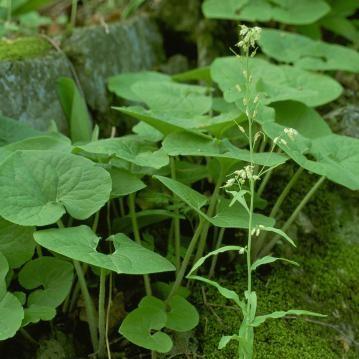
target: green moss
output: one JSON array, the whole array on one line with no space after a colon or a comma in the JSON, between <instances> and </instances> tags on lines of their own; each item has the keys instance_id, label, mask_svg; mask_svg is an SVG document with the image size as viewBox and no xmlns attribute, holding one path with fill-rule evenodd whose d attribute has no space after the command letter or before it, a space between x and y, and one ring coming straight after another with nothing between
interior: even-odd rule
<instances>
[{"instance_id":1,"label":"green moss","mask_svg":"<svg viewBox=\"0 0 359 359\"><path fill-rule=\"evenodd\" d=\"M265 268L255 277L254 286L258 296L258 314L268 313L276 310L303 309L319 312L328 315L326 319L310 318L293 318L269 320L255 330L255 358L262 359L284 358L288 359L305 358L311 359L358 358L358 352L354 343L359 334L359 265L359 246L352 242L356 240L359 228L357 199L353 198L353 193L339 192L330 183L322 187L315 199L306 208L305 212L316 230L306 235L299 230L298 235L299 246L290 256L300 264L300 268L279 263ZM232 343L220 352L217 348L221 335L231 335L238 331L241 320L240 313L228 307L229 303L224 300L215 289L207 288L207 302L216 305L211 307L203 305L202 299L198 299L198 307L202 308L201 326L198 330L201 350L205 358L236 358L236 343ZM230 277L224 278L219 273L217 277L223 285L241 294L246 286L242 264ZM296 202L311 184L312 179L306 178L292 195L284 211L293 211L291 204Z\"/></svg>"},{"instance_id":2,"label":"green moss","mask_svg":"<svg viewBox=\"0 0 359 359\"><path fill-rule=\"evenodd\" d=\"M37 37L26 37L13 40L0 40L0 60L5 60L10 61L27 59L41 56L49 51L51 47L49 43L44 39Z\"/></svg>"}]
</instances>

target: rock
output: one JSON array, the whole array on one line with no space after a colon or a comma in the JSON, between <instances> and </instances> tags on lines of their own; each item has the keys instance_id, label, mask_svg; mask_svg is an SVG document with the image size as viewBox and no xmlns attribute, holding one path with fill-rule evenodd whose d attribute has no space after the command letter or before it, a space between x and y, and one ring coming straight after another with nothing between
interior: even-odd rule
<instances>
[{"instance_id":1,"label":"rock","mask_svg":"<svg viewBox=\"0 0 359 359\"><path fill-rule=\"evenodd\" d=\"M26 38L11 42L0 41L0 111L3 115L29 124L33 127L40 130L47 130L53 119L60 130L65 131L67 126L66 122L56 91L55 83L58 77L63 76L71 76L70 66L66 57L57 52L52 50L46 40L35 38Z\"/></svg>"},{"instance_id":2,"label":"rock","mask_svg":"<svg viewBox=\"0 0 359 359\"><path fill-rule=\"evenodd\" d=\"M162 42L162 38L155 23L151 19L146 16L138 16L130 20L108 25L107 27L101 26L96 26L88 28L81 28L75 29L71 37L64 41L63 48L65 52L72 62L76 71L88 104L92 110L102 113L106 113L109 109L110 104L107 91L107 79L111 76L124 72L133 72L146 69L151 69L163 60Z\"/></svg>"}]
</instances>

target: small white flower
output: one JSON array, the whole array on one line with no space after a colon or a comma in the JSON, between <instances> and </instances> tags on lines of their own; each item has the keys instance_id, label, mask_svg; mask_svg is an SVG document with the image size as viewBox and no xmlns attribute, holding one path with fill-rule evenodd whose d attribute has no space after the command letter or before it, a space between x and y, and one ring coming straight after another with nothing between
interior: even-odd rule
<instances>
[{"instance_id":1,"label":"small white flower","mask_svg":"<svg viewBox=\"0 0 359 359\"><path fill-rule=\"evenodd\" d=\"M238 125L239 130L243 133L245 133L245 130L242 126Z\"/></svg>"},{"instance_id":2,"label":"small white flower","mask_svg":"<svg viewBox=\"0 0 359 359\"><path fill-rule=\"evenodd\" d=\"M225 184L225 185L222 186L222 188L227 188L233 186L233 185L235 182L235 178L231 178L227 180Z\"/></svg>"},{"instance_id":3,"label":"small white flower","mask_svg":"<svg viewBox=\"0 0 359 359\"><path fill-rule=\"evenodd\" d=\"M298 134L298 131L293 128L286 128L285 127L284 132L291 140L294 140L295 136L299 135Z\"/></svg>"}]
</instances>

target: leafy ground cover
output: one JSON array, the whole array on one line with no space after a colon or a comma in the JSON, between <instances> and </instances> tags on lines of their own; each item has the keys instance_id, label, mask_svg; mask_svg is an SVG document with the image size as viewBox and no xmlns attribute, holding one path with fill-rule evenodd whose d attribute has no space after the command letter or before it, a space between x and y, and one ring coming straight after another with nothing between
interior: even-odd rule
<instances>
[{"instance_id":1,"label":"leafy ground cover","mask_svg":"<svg viewBox=\"0 0 359 359\"><path fill-rule=\"evenodd\" d=\"M226 53L205 66L174 74L157 71L125 72L107 79L108 90L113 96L112 111L118 122L109 128L100 123L89 110L78 79L61 77L54 83L68 126L68 133L60 133L54 123L47 131L38 131L15 119L0 116L0 348L8 358L47 357L146 357L156 358L198 356L248 359L253 358L297 357L316 358L357 357L358 288L356 227L359 180L359 139L335 133L325 118L346 90L346 83L334 71L358 74L358 56L353 31L358 31L351 17L357 6L349 0L341 7L335 2L238 1L206 1L202 3L203 14L209 18L246 21L236 28L238 39ZM45 24L41 4L7 4L4 32L18 33L26 13ZM71 5L68 32L76 23L85 5L79 7L75 0ZM127 3L123 17L129 16L143 1ZM39 56L43 49L31 48L30 55ZM340 36L337 44L324 42L334 36ZM20 60L15 51L8 59Z\"/></svg>"}]
</instances>

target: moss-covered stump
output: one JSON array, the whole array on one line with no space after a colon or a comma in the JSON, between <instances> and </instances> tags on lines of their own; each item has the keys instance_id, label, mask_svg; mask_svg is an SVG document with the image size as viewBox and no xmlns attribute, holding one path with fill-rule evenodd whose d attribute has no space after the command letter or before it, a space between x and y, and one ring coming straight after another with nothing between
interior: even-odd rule
<instances>
[{"instance_id":1,"label":"moss-covered stump","mask_svg":"<svg viewBox=\"0 0 359 359\"><path fill-rule=\"evenodd\" d=\"M140 16L127 21L111 24L104 26L96 26L88 28L81 28L75 29L71 37L66 40L63 45L64 50L74 65L84 92L88 103L91 109L101 113L106 113L109 109L110 103L106 87L108 77L124 72L133 72L146 69L150 69L157 65L163 60L162 39L155 23L146 16Z\"/></svg>"},{"instance_id":2,"label":"moss-covered stump","mask_svg":"<svg viewBox=\"0 0 359 359\"><path fill-rule=\"evenodd\" d=\"M359 314L359 248L358 244L359 218L359 200L351 193L333 191L333 188L324 186L315 199L305 210L306 214L311 220L314 230L306 235L303 230L298 230L298 250L290 257L300 263L300 268L282 264L276 264L262 269L255 279L254 286L259 298L258 313L263 314L277 310L304 309L315 311L328 315L326 319L310 318L293 318L269 320L255 330L255 358L264 359L280 358L293 359L301 358L312 359L358 358ZM223 350L216 349L221 336L237 333L241 319L240 313L219 295L215 289L206 288L206 305L201 295L197 295L198 307L202 306L201 325L197 331L200 349L206 359L215 358L236 358L236 343L231 343ZM246 286L245 274L242 263L237 271L229 276L224 274L217 275L223 285L242 293Z\"/></svg>"},{"instance_id":3,"label":"moss-covered stump","mask_svg":"<svg viewBox=\"0 0 359 359\"><path fill-rule=\"evenodd\" d=\"M47 130L50 125L52 120L56 122L58 126L62 131L66 130L66 123L56 91L55 83L58 78L62 76L71 76L70 66L66 57L57 52L52 50L48 42L41 38L30 37L12 41L0 40L0 112L5 116L26 122L35 128L41 130Z\"/></svg>"}]
</instances>

